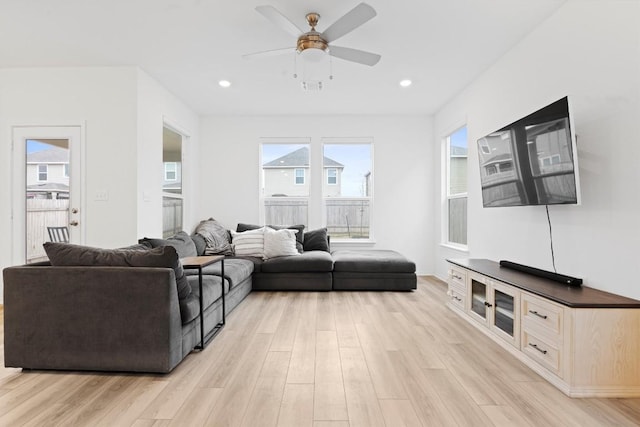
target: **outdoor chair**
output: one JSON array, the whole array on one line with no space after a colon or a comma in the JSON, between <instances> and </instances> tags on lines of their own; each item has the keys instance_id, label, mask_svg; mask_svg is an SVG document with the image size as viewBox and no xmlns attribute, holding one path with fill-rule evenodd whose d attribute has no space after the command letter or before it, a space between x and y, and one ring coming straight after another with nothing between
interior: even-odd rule
<instances>
[{"instance_id":1,"label":"outdoor chair","mask_svg":"<svg viewBox=\"0 0 640 427\"><path fill-rule=\"evenodd\" d=\"M68 227L63 226L61 227L47 227L48 234L51 242L55 242L68 243L69 241L69 234Z\"/></svg>"}]
</instances>

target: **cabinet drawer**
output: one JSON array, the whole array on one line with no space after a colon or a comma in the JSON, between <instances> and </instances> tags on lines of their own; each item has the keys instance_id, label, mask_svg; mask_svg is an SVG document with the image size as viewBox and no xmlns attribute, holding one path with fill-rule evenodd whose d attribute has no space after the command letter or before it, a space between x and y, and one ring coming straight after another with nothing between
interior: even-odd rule
<instances>
[{"instance_id":1,"label":"cabinet drawer","mask_svg":"<svg viewBox=\"0 0 640 427\"><path fill-rule=\"evenodd\" d=\"M528 294L522 294L522 314L523 324L525 329L533 329L538 330L549 336L559 337L562 332L562 319L563 311L561 307Z\"/></svg>"},{"instance_id":2,"label":"cabinet drawer","mask_svg":"<svg viewBox=\"0 0 640 427\"><path fill-rule=\"evenodd\" d=\"M535 335L528 331L523 331L522 352L524 353L537 362L557 375L561 377L561 352L559 348L545 339Z\"/></svg>"},{"instance_id":3,"label":"cabinet drawer","mask_svg":"<svg viewBox=\"0 0 640 427\"><path fill-rule=\"evenodd\" d=\"M465 306L464 304L465 298L465 293L459 290L457 287L453 286L449 286L448 295L449 298L452 304L459 308L459 309L464 310Z\"/></svg>"},{"instance_id":4,"label":"cabinet drawer","mask_svg":"<svg viewBox=\"0 0 640 427\"><path fill-rule=\"evenodd\" d=\"M451 265L448 273L449 277L449 283L456 283L463 287L463 290L466 286L466 271L462 269L452 266Z\"/></svg>"}]
</instances>

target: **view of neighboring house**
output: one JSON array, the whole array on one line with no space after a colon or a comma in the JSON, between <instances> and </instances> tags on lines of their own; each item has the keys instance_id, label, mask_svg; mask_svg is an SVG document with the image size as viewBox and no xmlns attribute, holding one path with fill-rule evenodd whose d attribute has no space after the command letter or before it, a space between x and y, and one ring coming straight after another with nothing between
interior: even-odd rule
<instances>
[{"instance_id":1,"label":"view of neighboring house","mask_svg":"<svg viewBox=\"0 0 640 427\"><path fill-rule=\"evenodd\" d=\"M181 193L182 189L182 166L181 162L172 161L170 162L163 162L163 192L174 193Z\"/></svg>"},{"instance_id":2,"label":"view of neighboring house","mask_svg":"<svg viewBox=\"0 0 640 427\"><path fill-rule=\"evenodd\" d=\"M285 197L308 196L310 179L309 150L306 146L264 164L263 163L264 183L264 197ZM325 156L323 160L323 194L327 197L337 197L341 196L342 173L344 169L343 165Z\"/></svg>"},{"instance_id":3,"label":"view of neighboring house","mask_svg":"<svg viewBox=\"0 0 640 427\"><path fill-rule=\"evenodd\" d=\"M50 148L38 151L34 151L27 154L26 180L27 190L27 198L38 199L68 199L69 195L69 149L52 146Z\"/></svg>"}]
</instances>

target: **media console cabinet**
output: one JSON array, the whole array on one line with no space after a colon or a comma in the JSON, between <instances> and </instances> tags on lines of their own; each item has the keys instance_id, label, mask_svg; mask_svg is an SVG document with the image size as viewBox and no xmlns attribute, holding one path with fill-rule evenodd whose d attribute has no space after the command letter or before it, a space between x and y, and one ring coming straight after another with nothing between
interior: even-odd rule
<instances>
[{"instance_id":1,"label":"media console cabinet","mask_svg":"<svg viewBox=\"0 0 640 427\"><path fill-rule=\"evenodd\" d=\"M640 301L620 296L583 286L573 287L502 267L497 262L481 259L448 259L448 306L536 372L570 397L640 397Z\"/></svg>"}]
</instances>

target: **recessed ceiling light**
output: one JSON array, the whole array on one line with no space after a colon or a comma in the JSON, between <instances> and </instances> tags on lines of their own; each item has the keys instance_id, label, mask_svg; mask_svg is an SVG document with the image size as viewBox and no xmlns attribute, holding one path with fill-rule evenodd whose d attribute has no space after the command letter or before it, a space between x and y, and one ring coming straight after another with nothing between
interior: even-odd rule
<instances>
[{"instance_id":1,"label":"recessed ceiling light","mask_svg":"<svg viewBox=\"0 0 640 427\"><path fill-rule=\"evenodd\" d=\"M412 81L408 79L404 79L406 80L401 80L399 84L400 84L401 87L409 87L412 83Z\"/></svg>"},{"instance_id":2,"label":"recessed ceiling light","mask_svg":"<svg viewBox=\"0 0 640 427\"><path fill-rule=\"evenodd\" d=\"M231 82L227 80L221 80L218 82L221 87L226 88L230 87L231 86Z\"/></svg>"}]
</instances>

